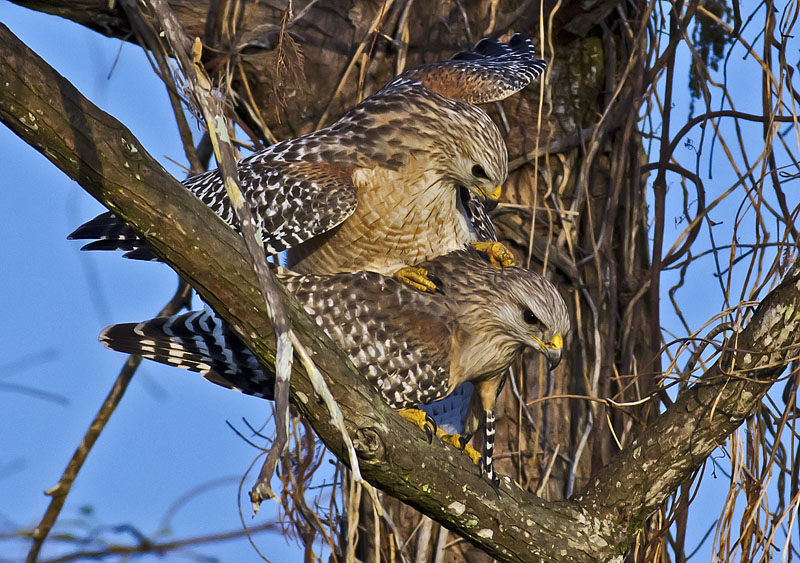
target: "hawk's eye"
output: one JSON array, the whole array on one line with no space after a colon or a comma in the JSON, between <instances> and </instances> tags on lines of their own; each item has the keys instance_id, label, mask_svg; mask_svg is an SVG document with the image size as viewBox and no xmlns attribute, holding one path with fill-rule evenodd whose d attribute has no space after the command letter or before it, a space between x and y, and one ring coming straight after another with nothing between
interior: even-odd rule
<instances>
[{"instance_id":1,"label":"hawk's eye","mask_svg":"<svg viewBox=\"0 0 800 563\"><path fill-rule=\"evenodd\" d=\"M488 179L488 176L485 171L483 167L477 164L473 166L471 171L473 175L477 178L486 179Z\"/></svg>"},{"instance_id":2,"label":"hawk's eye","mask_svg":"<svg viewBox=\"0 0 800 563\"><path fill-rule=\"evenodd\" d=\"M523 319L527 324L532 325L539 323L539 321L535 314L529 309L525 308L523 311Z\"/></svg>"}]
</instances>

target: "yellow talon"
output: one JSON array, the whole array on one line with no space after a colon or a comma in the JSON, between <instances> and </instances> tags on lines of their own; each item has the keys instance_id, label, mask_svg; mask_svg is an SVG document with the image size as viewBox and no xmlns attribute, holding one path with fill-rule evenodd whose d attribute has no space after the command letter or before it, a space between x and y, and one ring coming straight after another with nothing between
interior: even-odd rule
<instances>
[{"instance_id":1,"label":"yellow talon","mask_svg":"<svg viewBox=\"0 0 800 563\"><path fill-rule=\"evenodd\" d=\"M403 267L394 274L394 278L414 288L424 292L428 291L434 293L437 289L436 284L428 278L428 272L424 268L414 267Z\"/></svg>"},{"instance_id":2,"label":"yellow talon","mask_svg":"<svg viewBox=\"0 0 800 563\"><path fill-rule=\"evenodd\" d=\"M409 408L405 409L401 409L397 412L404 418L424 431L430 444L435 433L437 435L441 432L433 419L424 411L414 408Z\"/></svg>"},{"instance_id":3,"label":"yellow talon","mask_svg":"<svg viewBox=\"0 0 800 563\"><path fill-rule=\"evenodd\" d=\"M420 410L422 409L411 408L401 409L397 412L404 418L415 425L424 430L429 425L427 412Z\"/></svg>"},{"instance_id":4,"label":"yellow talon","mask_svg":"<svg viewBox=\"0 0 800 563\"><path fill-rule=\"evenodd\" d=\"M452 445L468 455L474 464L478 465L480 461L481 455L471 445L467 444L462 449L461 442L461 437L457 434L446 434L440 429L441 435L437 434L440 439L445 442Z\"/></svg>"},{"instance_id":5,"label":"yellow talon","mask_svg":"<svg viewBox=\"0 0 800 563\"><path fill-rule=\"evenodd\" d=\"M492 265L498 268L514 266L516 264L513 254L506 246L499 242L494 242L489 241L485 242L473 242L472 245L474 249L487 255L491 261Z\"/></svg>"},{"instance_id":6,"label":"yellow talon","mask_svg":"<svg viewBox=\"0 0 800 563\"><path fill-rule=\"evenodd\" d=\"M448 434L437 426L431 417L424 411L414 408L408 408L397 411L401 416L416 426L425 431L430 443L434 434L444 442L455 447L468 455L473 462L478 466L481 456L471 445L467 444L462 448L460 435L454 434Z\"/></svg>"}]
</instances>

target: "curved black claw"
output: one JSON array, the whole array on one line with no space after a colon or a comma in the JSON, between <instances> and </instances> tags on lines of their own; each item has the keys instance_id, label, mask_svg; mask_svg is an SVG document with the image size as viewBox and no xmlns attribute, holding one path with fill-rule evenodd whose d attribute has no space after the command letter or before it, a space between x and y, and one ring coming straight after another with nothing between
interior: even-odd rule
<instances>
[{"instance_id":1,"label":"curved black claw","mask_svg":"<svg viewBox=\"0 0 800 563\"><path fill-rule=\"evenodd\" d=\"M429 271L427 278L436 285L436 289L434 293L438 293L444 295L446 294L442 280L438 276L432 275Z\"/></svg>"},{"instance_id":2,"label":"curved black claw","mask_svg":"<svg viewBox=\"0 0 800 563\"><path fill-rule=\"evenodd\" d=\"M459 444L462 454L469 443L473 437L474 433L469 433L471 434L463 434L458 436Z\"/></svg>"},{"instance_id":3,"label":"curved black claw","mask_svg":"<svg viewBox=\"0 0 800 563\"><path fill-rule=\"evenodd\" d=\"M437 434L438 426L434 419L430 415L426 413L425 418L425 426L424 428L429 444L432 443L433 436Z\"/></svg>"},{"instance_id":4,"label":"curved black claw","mask_svg":"<svg viewBox=\"0 0 800 563\"><path fill-rule=\"evenodd\" d=\"M438 426L433 418L427 413L417 408L409 408L405 409L401 409L398 411L401 416L419 428L425 431L429 443L431 443L434 435L438 434Z\"/></svg>"}]
</instances>

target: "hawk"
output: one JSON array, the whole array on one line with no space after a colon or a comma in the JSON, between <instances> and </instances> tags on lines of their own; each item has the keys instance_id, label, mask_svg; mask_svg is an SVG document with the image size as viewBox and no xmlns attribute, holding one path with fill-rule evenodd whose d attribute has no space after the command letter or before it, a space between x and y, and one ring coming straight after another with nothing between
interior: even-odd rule
<instances>
[{"instance_id":1,"label":"hawk","mask_svg":"<svg viewBox=\"0 0 800 563\"><path fill-rule=\"evenodd\" d=\"M543 72L547 62L536 58L531 40L517 33L507 43L484 38L473 49L455 55L451 60L423 65L403 73L327 127L303 136L277 143L238 162L238 172L244 195L252 207L268 253L274 254L288 249L288 267L302 273L330 274L365 270L397 276L423 290L436 288L423 271L410 267L475 242L499 265L513 265L513 255L498 242L487 212L501 196L501 186L507 177L507 151L498 127L477 104L501 100L523 88ZM126 250L130 258L153 259L152 253L145 243L113 213L106 213L85 224L69 236L74 239L97 239L83 249ZM232 226L237 222L217 169L185 179L184 185Z\"/></svg>"},{"instance_id":2,"label":"hawk","mask_svg":"<svg viewBox=\"0 0 800 563\"><path fill-rule=\"evenodd\" d=\"M394 409L406 409L445 398L462 382L475 384L465 431L470 436L485 422L483 465L493 482L494 405L505 370L529 346L544 354L551 369L560 361L564 337L570 326L566 305L553 285L537 273L519 267L495 268L480 252L470 249L451 253L423 264L442 291L436 294L421 292L395 279L372 272L344 273L329 275L299 274L280 268L277 275L317 325L351 360L356 368ZM209 309L135 323L113 325L103 330L99 339L109 348L201 373L208 381L255 396L272 399L274 374L262 368L243 342Z\"/></svg>"}]
</instances>

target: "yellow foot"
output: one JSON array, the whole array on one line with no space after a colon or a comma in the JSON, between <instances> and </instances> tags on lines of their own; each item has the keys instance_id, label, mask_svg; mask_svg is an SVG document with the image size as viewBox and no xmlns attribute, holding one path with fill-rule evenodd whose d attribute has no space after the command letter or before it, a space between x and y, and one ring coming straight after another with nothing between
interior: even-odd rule
<instances>
[{"instance_id":1,"label":"yellow foot","mask_svg":"<svg viewBox=\"0 0 800 563\"><path fill-rule=\"evenodd\" d=\"M439 430L434 420L424 411L414 408L410 408L406 409L400 409L398 412L401 416L426 432L429 444L431 442L434 434L438 434L443 431Z\"/></svg>"},{"instance_id":2,"label":"yellow foot","mask_svg":"<svg viewBox=\"0 0 800 563\"><path fill-rule=\"evenodd\" d=\"M487 255L494 266L500 268L514 266L515 262L513 254L506 246L499 242L490 242L473 242L472 245L474 249Z\"/></svg>"},{"instance_id":3,"label":"yellow foot","mask_svg":"<svg viewBox=\"0 0 800 563\"><path fill-rule=\"evenodd\" d=\"M437 289L436 284L428 278L428 272L424 268L414 267L403 267L394 274L394 278L414 288L424 292L428 291L434 293Z\"/></svg>"},{"instance_id":4,"label":"yellow foot","mask_svg":"<svg viewBox=\"0 0 800 563\"><path fill-rule=\"evenodd\" d=\"M441 434L437 433L437 436L443 441L452 445L468 455L475 465L479 465L481 456L471 445L465 444L462 448L461 436L457 434L446 434L440 430Z\"/></svg>"},{"instance_id":5,"label":"yellow foot","mask_svg":"<svg viewBox=\"0 0 800 563\"><path fill-rule=\"evenodd\" d=\"M402 409L398 411L401 416L423 430L424 430L430 443L434 434L443 441L455 447L470 457L470 458L476 465L480 464L481 455L469 444L462 445L462 438L457 434L448 434L437 426L434 420L425 412L419 409L411 408L407 409Z\"/></svg>"}]
</instances>

